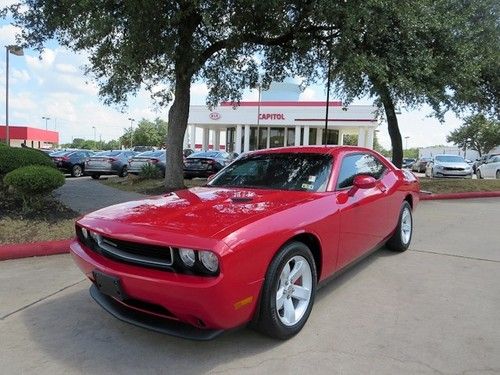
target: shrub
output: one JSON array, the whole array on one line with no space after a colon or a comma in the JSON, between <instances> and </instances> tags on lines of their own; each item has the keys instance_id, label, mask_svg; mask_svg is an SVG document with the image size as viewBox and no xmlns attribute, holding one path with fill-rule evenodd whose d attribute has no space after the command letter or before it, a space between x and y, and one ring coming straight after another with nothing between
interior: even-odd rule
<instances>
[{"instance_id":1,"label":"shrub","mask_svg":"<svg viewBox=\"0 0 500 375\"><path fill-rule=\"evenodd\" d=\"M65 183L65 179L62 173L52 167L35 165L32 165L19 168L7 173L3 179L4 184L13 189L13 191L21 197L23 201L23 209L26 210L29 208L36 208L38 204L45 196Z\"/></svg>"},{"instance_id":2,"label":"shrub","mask_svg":"<svg viewBox=\"0 0 500 375\"><path fill-rule=\"evenodd\" d=\"M139 174L140 179L156 179L161 178L161 173L158 167L152 164L147 163L143 165Z\"/></svg>"},{"instance_id":3,"label":"shrub","mask_svg":"<svg viewBox=\"0 0 500 375\"><path fill-rule=\"evenodd\" d=\"M0 147L0 175L4 175L18 168L31 165L38 165L50 167L54 167L53 163L50 157L44 153L38 150L29 148L21 148L7 147Z\"/></svg>"}]
</instances>

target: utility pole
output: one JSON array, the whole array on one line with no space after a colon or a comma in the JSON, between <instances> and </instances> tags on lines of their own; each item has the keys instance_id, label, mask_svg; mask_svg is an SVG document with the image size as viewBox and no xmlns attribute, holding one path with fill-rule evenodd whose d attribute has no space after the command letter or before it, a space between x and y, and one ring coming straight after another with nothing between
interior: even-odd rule
<instances>
[{"instance_id":1,"label":"utility pole","mask_svg":"<svg viewBox=\"0 0 500 375\"><path fill-rule=\"evenodd\" d=\"M133 124L135 121L136 120L132 118L128 118L128 119L130 122L130 129L131 133L130 138L130 148L132 148L133 144Z\"/></svg>"},{"instance_id":2,"label":"utility pole","mask_svg":"<svg viewBox=\"0 0 500 375\"><path fill-rule=\"evenodd\" d=\"M324 136L324 145L327 146L328 142L328 128L329 106L330 97L331 75L332 56L331 49L331 38L330 41L328 45L328 66L327 87L327 91L326 102L325 115Z\"/></svg>"},{"instance_id":3,"label":"utility pole","mask_svg":"<svg viewBox=\"0 0 500 375\"><path fill-rule=\"evenodd\" d=\"M22 47L14 45L5 45L6 51L6 99L5 103L6 107L5 106L6 117L5 115L6 121L6 144L10 147L10 139L9 118L9 114L8 110L9 104L9 52L17 56L23 56L24 54Z\"/></svg>"},{"instance_id":4,"label":"utility pole","mask_svg":"<svg viewBox=\"0 0 500 375\"><path fill-rule=\"evenodd\" d=\"M42 119L46 121L45 122L46 130L48 130L48 120L50 120L50 117L42 116Z\"/></svg>"}]
</instances>

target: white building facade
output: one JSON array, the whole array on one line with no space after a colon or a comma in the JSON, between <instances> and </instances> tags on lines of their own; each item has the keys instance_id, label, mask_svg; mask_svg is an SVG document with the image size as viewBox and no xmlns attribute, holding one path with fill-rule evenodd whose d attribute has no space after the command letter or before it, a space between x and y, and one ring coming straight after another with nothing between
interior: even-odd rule
<instances>
[{"instance_id":1,"label":"white building facade","mask_svg":"<svg viewBox=\"0 0 500 375\"><path fill-rule=\"evenodd\" d=\"M259 102L241 102L235 106L230 103L223 103L212 110L203 105L191 105L188 123L188 127L184 140L184 148L224 150L239 153L260 149L289 146L310 145L323 145L326 139L328 145L342 145L345 134L354 134L358 136L358 146L373 148L374 131L378 125L375 106L357 105L343 107L341 102L335 101L329 103L328 132L324 132L326 102L296 101L263 101Z\"/></svg>"}]
</instances>

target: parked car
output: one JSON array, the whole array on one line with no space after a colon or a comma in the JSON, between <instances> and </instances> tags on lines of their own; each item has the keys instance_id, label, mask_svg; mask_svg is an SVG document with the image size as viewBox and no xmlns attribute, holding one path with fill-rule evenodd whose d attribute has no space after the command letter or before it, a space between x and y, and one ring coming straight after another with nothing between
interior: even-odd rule
<instances>
[{"instance_id":1,"label":"parked car","mask_svg":"<svg viewBox=\"0 0 500 375\"><path fill-rule=\"evenodd\" d=\"M85 163L85 174L89 175L94 179L99 179L101 175L117 175L120 177L126 177L128 173L128 160L136 154L134 151L122 150L116 150L114 151L105 151L99 152L88 158Z\"/></svg>"},{"instance_id":2,"label":"parked car","mask_svg":"<svg viewBox=\"0 0 500 375\"><path fill-rule=\"evenodd\" d=\"M160 332L195 339L212 339L223 331L249 323L267 335L281 339L290 338L301 330L310 315L318 285L384 244L394 251L405 251L410 245L413 229L412 212L419 199L419 182L411 172L398 169L373 150L353 146L313 147L306 146L256 151L238 159L218 173L206 186L176 191L169 194L120 204L84 216L76 222L76 238L70 245L74 261L92 283L90 293L97 303L121 320Z\"/></svg>"},{"instance_id":3,"label":"parked car","mask_svg":"<svg viewBox=\"0 0 500 375\"><path fill-rule=\"evenodd\" d=\"M428 157L424 157L419 159L412 165L411 170L415 172L424 173L426 169L427 163L431 161L433 159Z\"/></svg>"},{"instance_id":4,"label":"parked car","mask_svg":"<svg viewBox=\"0 0 500 375\"><path fill-rule=\"evenodd\" d=\"M128 169L130 174L139 174L141 171L143 166L147 164L155 165L163 176L165 174L166 162L166 150L158 150L156 151L149 151L136 155L129 160L129 165Z\"/></svg>"},{"instance_id":5,"label":"parked car","mask_svg":"<svg viewBox=\"0 0 500 375\"><path fill-rule=\"evenodd\" d=\"M93 152L86 150L73 150L71 151L59 151L49 154L53 161L56 167L60 170L65 173L70 173L74 177L79 177L84 175L85 166L85 160L89 157L93 155Z\"/></svg>"},{"instance_id":6,"label":"parked car","mask_svg":"<svg viewBox=\"0 0 500 375\"><path fill-rule=\"evenodd\" d=\"M234 160L234 156L232 154L222 151L202 151L191 154L187 157L184 164L184 176L186 179L190 179L194 177L208 177L216 173Z\"/></svg>"},{"instance_id":7,"label":"parked car","mask_svg":"<svg viewBox=\"0 0 500 375\"><path fill-rule=\"evenodd\" d=\"M137 153L140 153L150 151L155 151L155 148L152 146L134 146L131 150Z\"/></svg>"},{"instance_id":8,"label":"parked car","mask_svg":"<svg viewBox=\"0 0 500 375\"><path fill-rule=\"evenodd\" d=\"M403 159L402 168L411 168L416 161L416 159L414 158L405 158Z\"/></svg>"},{"instance_id":9,"label":"parked car","mask_svg":"<svg viewBox=\"0 0 500 375\"><path fill-rule=\"evenodd\" d=\"M183 152L183 157L186 158L195 152L194 150L190 149L184 149Z\"/></svg>"},{"instance_id":10,"label":"parked car","mask_svg":"<svg viewBox=\"0 0 500 375\"><path fill-rule=\"evenodd\" d=\"M500 179L500 155L497 155L487 159L485 163L479 166L477 170L477 177L481 179L484 178L493 178Z\"/></svg>"},{"instance_id":11,"label":"parked car","mask_svg":"<svg viewBox=\"0 0 500 375\"><path fill-rule=\"evenodd\" d=\"M467 163L462 156L454 155L446 155L436 155L427 165L425 174L428 177L434 178L439 177L451 177L468 178L472 178L473 171L471 166Z\"/></svg>"},{"instance_id":12,"label":"parked car","mask_svg":"<svg viewBox=\"0 0 500 375\"><path fill-rule=\"evenodd\" d=\"M495 153L493 154L488 154L484 155L480 158L476 159L476 160L473 165L473 170L477 175L477 169L482 165L488 161L489 159L494 157L500 155L500 154L495 154Z\"/></svg>"}]
</instances>

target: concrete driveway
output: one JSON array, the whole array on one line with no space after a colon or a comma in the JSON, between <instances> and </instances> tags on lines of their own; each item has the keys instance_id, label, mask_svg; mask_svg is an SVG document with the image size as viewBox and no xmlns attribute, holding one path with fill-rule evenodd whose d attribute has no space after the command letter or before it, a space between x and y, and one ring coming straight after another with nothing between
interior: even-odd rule
<instances>
[{"instance_id":1,"label":"concrete driveway","mask_svg":"<svg viewBox=\"0 0 500 375\"><path fill-rule=\"evenodd\" d=\"M500 236L498 232L498 214L500 210L500 198L475 200L423 202L415 213L416 227L411 250L401 254L395 254L383 249L369 257L319 291L313 311L305 328L298 336L286 342L274 341L247 329L230 332L210 342L193 342L149 332L118 321L99 308L88 296L89 281L84 280L68 255L0 262L0 367L3 374L144 373L181 374L271 374L496 374L500 373Z\"/></svg>"}]
</instances>

